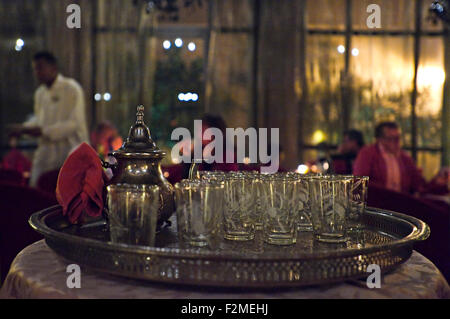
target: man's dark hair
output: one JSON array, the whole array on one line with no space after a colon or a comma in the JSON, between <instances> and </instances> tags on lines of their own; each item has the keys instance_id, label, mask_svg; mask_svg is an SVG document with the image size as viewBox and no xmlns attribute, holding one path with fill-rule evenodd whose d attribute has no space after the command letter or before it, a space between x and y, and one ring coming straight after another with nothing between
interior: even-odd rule
<instances>
[{"instance_id":1,"label":"man's dark hair","mask_svg":"<svg viewBox=\"0 0 450 319\"><path fill-rule=\"evenodd\" d=\"M364 138L362 132L358 131L360 130L351 129L344 132L344 136L346 136L351 140L355 141L359 147L363 147L365 143L364 142Z\"/></svg>"},{"instance_id":2,"label":"man's dark hair","mask_svg":"<svg viewBox=\"0 0 450 319\"><path fill-rule=\"evenodd\" d=\"M398 129L398 127L397 123L393 122L382 122L377 125L375 129L375 136L376 138L380 138L383 137L384 133L384 128L397 129Z\"/></svg>"},{"instance_id":3,"label":"man's dark hair","mask_svg":"<svg viewBox=\"0 0 450 319\"><path fill-rule=\"evenodd\" d=\"M219 115L215 115L207 113L202 117L202 121L209 127L213 128L217 128L219 129L225 134L227 126L223 118Z\"/></svg>"},{"instance_id":4,"label":"man's dark hair","mask_svg":"<svg viewBox=\"0 0 450 319\"><path fill-rule=\"evenodd\" d=\"M56 66L58 66L58 62L55 56L51 53L47 51L39 51L41 52L37 52L33 57L34 62L35 61L39 60L43 60L47 62L49 64Z\"/></svg>"}]
</instances>

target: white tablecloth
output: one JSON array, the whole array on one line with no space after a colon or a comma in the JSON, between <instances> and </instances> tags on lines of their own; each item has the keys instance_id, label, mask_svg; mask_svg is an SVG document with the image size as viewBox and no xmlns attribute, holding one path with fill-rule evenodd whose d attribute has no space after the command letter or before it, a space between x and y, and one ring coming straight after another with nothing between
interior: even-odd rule
<instances>
[{"instance_id":1,"label":"white tablecloth","mask_svg":"<svg viewBox=\"0 0 450 319\"><path fill-rule=\"evenodd\" d=\"M24 249L15 259L0 292L0 296L4 298L94 298L109 299L124 298L137 299L144 298L175 299L179 298L202 299L250 299L283 298L295 299L302 298L450 298L450 287L440 272L430 261L420 254L414 251L410 259L391 273L382 275L381 288L368 289L364 281L356 281L316 287L263 290L229 289L224 289L161 284L123 278L97 272L85 267L81 267L81 288L68 288L66 282L70 274L66 272L67 266L74 263L61 257L48 247L44 241L39 241Z\"/></svg>"}]
</instances>

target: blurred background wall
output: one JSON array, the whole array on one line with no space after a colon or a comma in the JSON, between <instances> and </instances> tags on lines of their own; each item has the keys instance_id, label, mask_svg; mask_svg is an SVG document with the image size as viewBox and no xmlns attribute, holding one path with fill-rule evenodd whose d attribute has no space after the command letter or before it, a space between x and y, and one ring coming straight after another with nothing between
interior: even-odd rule
<instances>
[{"instance_id":1,"label":"blurred background wall","mask_svg":"<svg viewBox=\"0 0 450 319\"><path fill-rule=\"evenodd\" d=\"M31 58L36 51L43 49L53 51L60 61L62 73L78 80L85 90L90 128L105 120L112 121L124 138L135 117L136 104L146 105L147 121L159 146L168 149L174 144L170 140L170 131L179 126L192 128L194 119L198 119L206 112L222 115L230 127L279 127L284 167L291 168L335 148L342 138L344 129L355 128L363 131L367 142L372 142L374 125L381 120L397 120L403 130L403 145L416 159L428 178L437 173L439 167L450 164L450 88L449 84L450 60L450 31L441 21L432 19L428 10L431 0L380 0L382 29L369 29L366 25L368 0L256 0L164 1L164 6L159 8L156 1L114 0L1 0L0 5L0 115L2 153L8 150L6 124L21 122L32 114L34 92L36 85L32 75ZM66 6L71 3L80 4L82 29L68 29ZM23 140L20 145L32 153L33 141ZM16 46L20 38L24 46Z\"/></svg>"}]
</instances>

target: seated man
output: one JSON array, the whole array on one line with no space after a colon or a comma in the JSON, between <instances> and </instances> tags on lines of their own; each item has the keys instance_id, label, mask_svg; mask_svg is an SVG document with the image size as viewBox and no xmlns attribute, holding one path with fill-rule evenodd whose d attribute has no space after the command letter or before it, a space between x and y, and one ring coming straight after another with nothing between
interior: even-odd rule
<instances>
[{"instance_id":1,"label":"seated man","mask_svg":"<svg viewBox=\"0 0 450 319\"><path fill-rule=\"evenodd\" d=\"M344 132L344 138L342 143L339 147L337 153L331 156L332 160L332 167L334 172L338 174L352 174L353 168L353 164L360 150L364 145L364 138L361 132L357 130L352 129Z\"/></svg>"},{"instance_id":2,"label":"seated man","mask_svg":"<svg viewBox=\"0 0 450 319\"><path fill-rule=\"evenodd\" d=\"M384 122L377 125L375 132L376 142L361 149L354 163L353 174L360 176L369 176L371 184L398 192L411 193L420 192L424 191L425 181L413 160L407 153L401 150L400 139L400 131L398 125L393 122Z\"/></svg>"}]
</instances>

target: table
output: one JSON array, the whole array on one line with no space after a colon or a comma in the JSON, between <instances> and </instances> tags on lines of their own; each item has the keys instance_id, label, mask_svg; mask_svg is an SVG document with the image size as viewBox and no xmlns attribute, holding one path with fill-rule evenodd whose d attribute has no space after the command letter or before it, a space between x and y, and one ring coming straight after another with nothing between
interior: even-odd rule
<instances>
[{"instance_id":1,"label":"table","mask_svg":"<svg viewBox=\"0 0 450 319\"><path fill-rule=\"evenodd\" d=\"M382 276L381 288L369 289L364 281L354 281L323 286L265 290L225 289L174 285L148 282L119 277L94 271L85 267L81 267L81 288L68 288L66 282L70 273L66 272L67 266L74 263L58 255L46 245L45 241L41 240L25 248L15 259L0 292L1 298L75 298L88 299L93 298L118 299L186 299L261 299L272 298L295 299L312 298L316 299L327 298L361 299L376 298L443 298L450 299L450 287L438 269L427 259L415 250L410 259L395 270Z\"/></svg>"}]
</instances>

